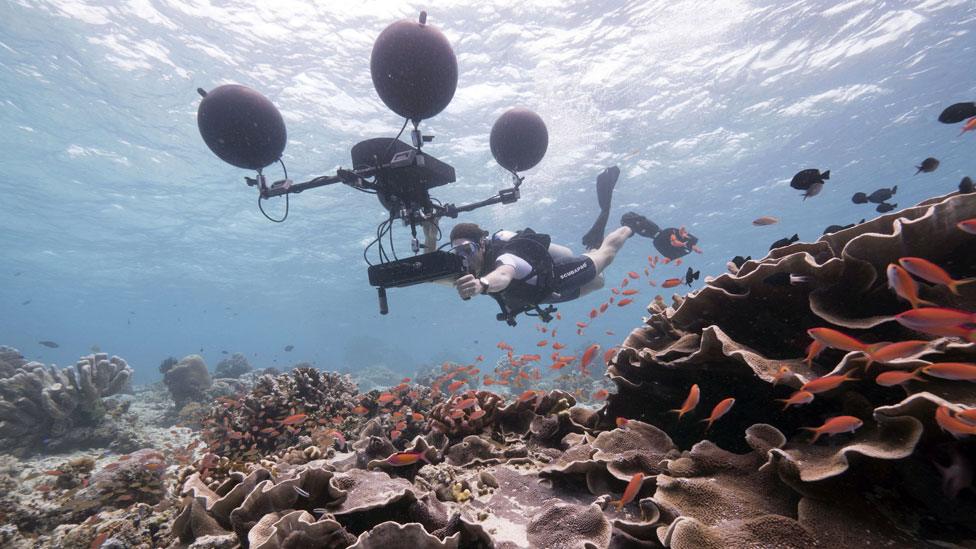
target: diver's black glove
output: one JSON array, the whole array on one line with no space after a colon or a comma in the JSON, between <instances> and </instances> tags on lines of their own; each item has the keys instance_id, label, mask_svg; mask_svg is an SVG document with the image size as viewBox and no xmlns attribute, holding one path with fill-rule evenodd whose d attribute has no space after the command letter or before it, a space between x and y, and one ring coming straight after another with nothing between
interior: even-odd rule
<instances>
[{"instance_id":1,"label":"diver's black glove","mask_svg":"<svg viewBox=\"0 0 976 549\"><path fill-rule=\"evenodd\" d=\"M621 219L621 225L628 227L633 230L635 234L649 238L653 238L659 233L660 229L658 226L643 216L633 212L626 212Z\"/></svg>"}]
</instances>

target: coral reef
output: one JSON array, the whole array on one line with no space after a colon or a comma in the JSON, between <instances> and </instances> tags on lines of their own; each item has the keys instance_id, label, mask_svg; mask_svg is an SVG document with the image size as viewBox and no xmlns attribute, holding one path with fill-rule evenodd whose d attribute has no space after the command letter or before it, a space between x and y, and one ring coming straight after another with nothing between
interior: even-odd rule
<instances>
[{"instance_id":1,"label":"coral reef","mask_svg":"<svg viewBox=\"0 0 976 549\"><path fill-rule=\"evenodd\" d=\"M0 439L4 439L3 451L22 453L34 452L43 444L45 449L51 451L76 445L96 445L117 439L119 427L106 419L116 419L126 411L124 402L107 402L104 398L132 390L128 387L133 371L122 358L101 353L82 357L73 367L59 368L53 365L49 367L37 362L24 362L15 350L5 347L0 385Z\"/></svg>"},{"instance_id":2,"label":"coral reef","mask_svg":"<svg viewBox=\"0 0 976 549\"><path fill-rule=\"evenodd\" d=\"M233 355L218 362L214 372L214 378L239 378L243 375L252 371L253 369L245 356L241 353L234 353Z\"/></svg>"},{"instance_id":3,"label":"coral reef","mask_svg":"<svg viewBox=\"0 0 976 549\"><path fill-rule=\"evenodd\" d=\"M174 400L177 411L192 402L206 402L207 394L213 383L212 378L202 357L198 355L189 355L174 363L171 359L164 360L159 369L164 375L164 382Z\"/></svg>"},{"instance_id":4,"label":"coral reef","mask_svg":"<svg viewBox=\"0 0 976 549\"><path fill-rule=\"evenodd\" d=\"M976 512L976 502L958 486L944 493L940 472L976 453L972 440L957 440L938 426L935 412L941 406L954 413L976 406L976 391L970 383L927 377L890 387L878 382L879 374L911 371L936 362L976 362L976 344L912 331L890 320L906 308L885 285L885 267L904 256L925 257L959 278L976 275L976 240L953 226L959 221L976 216L976 200L955 194L824 236L816 243L797 243L774 250L765 259L747 261L736 275L722 275L670 307L652 306L645 326L631 333L607 370L617 389L601 412L601 425L622 418L629 430L638 420L660 427L679 447L692 448L680 458L667 460L668 472L640 467L656 490L647 492L656 504L670 508L679 517L659 533L667 546L718 547L759 543L837 546L867 545L916 546L923 538L955 543L976 538L970 517ZM849 351L831 349L808 355L808 328L829 327L862 341L865 346ZM976 311L976 291L963 287L957 296L940 286L921 286L920 296L947 308ZM816 444L805 430L838 416L857 417L857 430ZM809 382L831 376L854 378L817 393L810 404L785 408L782 401ZM868 366L868 356L877 343L920 340L913 352L890 362ZM735 407L706 433L700 422L721 399L735 397ZM780 286L763 282L776 272L809 276L809 284ZM683 418L674 413L694 385L699 395L698 408ZM563 465L565 470L593 475L583 459Z\"/></svg>"}]
</instances>

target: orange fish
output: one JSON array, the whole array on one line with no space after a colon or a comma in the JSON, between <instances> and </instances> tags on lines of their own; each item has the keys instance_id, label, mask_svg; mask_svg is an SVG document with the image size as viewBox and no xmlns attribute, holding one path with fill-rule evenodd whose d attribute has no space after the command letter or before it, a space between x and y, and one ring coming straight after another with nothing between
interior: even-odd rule
<instances>
[{"instance_id":1,"label":"orange fish","mask_svg":"<svg viewBox=\"0 0 976 549\"><path fill-rule=\"evenodd\" d=\"M889 387L900 385L912 380L925 382L926 380L918 376L921 368L911 371L888 371L881 374L876 377L875 382L879 385Z\"/></svg>"},{"instance_id":2,"label":"orange fish","mask_svg":"<svg viewBox=\"0 0 976 549\"><path fill-rule=\"evenodd\" d=\"M839 386L846 381L857 381L857 378L848 377L849 372L842 375L834 375L817 378L807 382L801 387L801 391L807 391L816 394L831 390Z\"/></svg>"},{"instance_id":3,"label":"orange fish","mask_svg":"<svg viewBox=\"0 0 976 549\"><path fill-rule=\"evenodd\" d=\"M816 433L809 444L814 444L822 434L833 435L848 432L852 433L863 425L863 421L853 416L837 416L829 419L821 426L816 428L806 427L800 429L807 430Z\"/></svg>"},{"instance_id":4,"label":"orange fish","mask_svg":"<svg viewBox=\"0 0 976 549\"><path fill-rule=\"evenodd\" d=\"M591 309L589 316L590 319L596 318L597 314L598 314L596 309Z\"/></svg>"},{"instance_id":5,"label":"orange fish","mask_svg":"<svg viewBox=\"0 0 976 549\"><path fill-rule=\"evenodd\" d=\"M293 425L298 424L303 422L308 418L307 414L295 414L290 416L289 416L282 420L281 425Z\"/></svg>"},{"instance_id":6,"label":"orange fish","mask_svg":"<svg viewBox=\"0 0 976 549\"><path fill-rule=\"evenodd\" d=\"M389 393L382 393L377 399L377 403L384 405L389 403L396 399L396 397Z\"/></svg>"},{"instance_id":7,"label":"orange fish","mask_svg":"<svg viewBox=\"0 0 976 549\"><path fill-rule=\"evenodd\" d=\"M357 405L352 411L356 414L359 415L365 415L369 413L369 410L361 405Z\"/></svg>"},{"instance_id":8,"label":"orange fish","mask_svg":"<svg viewBox=\"0 0 976 549\"><path fill-rule=\"evenodd\" d=\"M469 398L457 402L455 406L456 409L466 409L471 408L478 404L478 400L475 398Z\"/></svg>"},{"instance_id":9,"label":"orange fish","mask_svg":"<svg viewBox=\"0 0 976 549\"><path fill-rule=\"evenodd\" d=\"M540 340L540 341L536 343L537 347L544 347L548 345L548 340Z\"/></svg>"},{"instance_id":10,"label":"orange fish","mask_svg":"<svg viewBox=\"0 0 976 549\"><path fill-rule=\"evenodd\" d=\"M887 266L886 272L888 281L888 287L894 291L900 297L910 303L913 309L918 308L920 304L935 306L932 302L926 301L919 298L917 293L918 287L906 270L896 264L892 263Z\"/></svg>"},{"instance_id":11,"label":"orange fish","mask_svg":"<svg viewBox=\"0 0 976 549\"><path fill-rule=\"evenodd\" d=\"M617 417L615 420L616 427L620 428L625 427L629 422L630 421L626 418L622 417Z\"/></svg>"},{"instance_id":12,"label":"orange fish","mask_svg":"<svg viewBox=\"0 0 976 549\"><path fill-rule=\"evenodd\" d=\"M808 404L814 400L814 394L808 391L801 390L794 393L787 399L776 399L777 401L785 403L783 410L785 410L791 406L798 406Z\"/></svg>"},{"instance_id":13,"label":"orange fish","mask_svg":"<svg viewBox=\"0 0 976 549\"><path fill-rule=\"evenodd\" d=\"M617 288L612 288L611 291L614 295L618 295L620 292L621 291Z\"/></svg>"},{"instance_id":14,"label":"orange fish","mask_svg":"<svg viewBox=\"0 0 976 549\"><path fill-rule=\"evenodd\" d=\"M561 313L556 312L556 320L562 320L562 318Z\"/></svg>"},{"instance_id":15,"label":"orange fish","mask_svg":"<svg viewBox=\"0 0 976 549\"><path fill-rule=\"evenodd\" d=\"M650 280L649 278L648 283L649 285L655 287L657 287L657 283L653 280Z\"/></svg>"},{"instance_id":16,"label":"orange fish","mask_svg":"<svg viewBox=\"0 0 976 549\"><path fill-rule=\"evenodd\" d=\"M929 342L921 340L911 340L900 342L892 343L879 346L873 346L866 351L869 359L868 366L874 362L883 364L914 355L924 350L927 346Z\"/></svg>"},{"instance_id":17,"label":"orange fish","mask_svg":"<svg viewBox=\"0 0 976 549\"><path fill-rule=\"evenodd\" d=\"M458 409L454 409L449 413L449 417L453 418L454 419L459 419L465 416L465 412L462 410Z\"/></svg>"},{"instance_id":18,"label":"orange fish","mask_svg":"<svg viewBox=\"0 0 976 549\"><path fill-rule=\"evenodd\" d=\"M901 266L907 271L913 275L934 284L943 285L947 287L953 294L958 295L958 286L974 282L976 278L972 278L964 280L955 280L950 277L946 271L933 263L921 258L913 257L902 257L898 261Z\"/></svg>"},{"instance_id":19,"label":"orange fish","mask_svg":"<svg viewBox=\"0 0 976 549\"><path fill-rule=\"evenodd\" d=\"M587 348L582 357L581 363L581 367L585 368L589 365L598 349L599 349L599 344L593 344Z\"/></svg>"},{"instance_id":20,"label":"orange fish","mask_svg":"<svg viewBox=\"0 0 976 549\"><path fill-rule=\"evenodd\" d=\"M559 370L563 368L568 365L568 362L562 361L558 361L553 363L550 367L551 369L555 370Z\"/></svg>"},{"instance_id":21,"label":"orange fish","mask_svg":"<svg viewBox=\"0 0 976 549\"><path fill-rule=\"evenodd\" d=\"M511 346L504 342L499 342L497 345L498 348L503 350L512 351L514 350Z\"/></svg>"},{"instance_id":22,"label":"orange fish","mask_svg":"<svg viewBox=\"0 0 976 549\"><path fill-rule=\"evenodd\" d=\"M525 402L532 399L536 398L539 392L535 390L527 390L520 395L517 400L519 402Z\"/></svg>"},{"instance_id":23,"label":"orange fish","mask_svg":"<svg viewBox=\"0 0 976 549\"><path fill-rule=\"evenodd\" d=\"M968 131L972 131L976 130L976 117L973 117L968 120L965 123L962 127L959 137Z\"/></svg>"},{"instance_id":24,"label":"orange fish","mask_svg":"<svg viewBox=\"0 0 976 549\"><path fill-rule=\"evenodd\" d=\"M90 544L89 549L97 549L101 548L104 543L108 538L112 531L111 529L97 535Z\"/></svg>"},{"instance_id":25,"label":"orange fish","mask_svg":"<svg viewBox=\"0 0 976 549\"><path fill-rule=\"evenodd\" d=\"M469 415L469 420L473 421L479 419L488 413L483 409L479 409L474 411Z\"/></svg>"},{"instance_id":26,"label":"orange fish","mask_svg":"<svg viewBox=\"0 0 976 549\"><path fill-rule=\"evenodd\" d=\"M967 436L976 434L976 425L972 425L955 417L952 416L949 408L945 406L939 406L936 411L935 418L939 426L945 431L957 438L961 438Z\"/></svg>"},{"instance_id":27,"label":"orange fish","mask_svg":"<svg viewBox=\"0 0 976 549\"><path fill-rule=\"evenodd\" d=\"M639 278L639 274L637 272L633 271L630 271L626 274L632 279L637 279Z\"/></svg>"},{"instance_id":28,"label":"orange fish","mask_svg":"<svg viewBox=\"0 0 976 549\"><path fill-rule=\"evenodd\" d=\"M930 376L945 379L960 381L976 382L976 364L970 363L965 363L951 362L949 363L936 363L923 367L921 371Z\"/></svg>"},{"instance_id":29,"label":"orange fish","mask_svg":"<svg viewBox=\"0 0 976 549\"><path fill-rule=\"evenodd\" d=\"M629 280L628 278L624 278L621 283L620 285L621 287L625 287L629 284Z\"/></svg>"},{"instance_id":30,"label":"orange fish","mask_svg":"<svg viewBox=\"0 0 976 549\"><path fill-rule=\"evenodd\" d=\"M682 283L681 279L677 278L670 278L665 280L662 284L662 288L672 288L677 286Z\"/></svg>"},{"instance_id":31,"label":"orange fish","mask_svg":"<svg viewBox=\"0 0 976 549\"><path fill-rule=\"evenodd\" d=\"M465 380L460 380L462 381L458 381L451 383L448 387L448 391L449 393L453 393L455 392L465 384Z\"/></svg>"},{"instance_id":32,"label":"orange fish","mask_svg":"<svg viewBox=\"0 0 976 549\"><path fill-rule=\"evenodd\" d=\"M418 422L424 420L424 416L420 413L414 411L411 415L411 419Z\"/></svg>"},{"instance_id":33,"label":"orange fish","mask_svg":"<svg viewBox=\"0 0 976 549\"><path fill-rule=\"evenodd\" d=\"M532 362L541 360L541 355L537 354L525 354L520 356L520 360L523 362Z\"/></svg>"},{"instance_id":34,"label":"orange fish","mask_svg":"<svg viewBox=\"0 0 976 549\"><path fill-rule=\"evenodd\" d=\"M868 345L854 338L835 330L828 328L813 328L806 331L814 340L817 340L827 347L847 351L865 351L868 347Z\"/></svg>"},{"instance_id":35,"label":"orange fish","mask_svg":"<svg viewBox=\"0 0 976 549\"><path fill-rule=\"evenodd\" d=\"M791 374L793 372L787 367L783 365L773 376L773 384L774 386L781 382L783 378Z\"/></svg>"},{"instance_id":36,"label":"orange fish","mask_svg":"<svg viewBox=\"0 0 976 549\"><path fill-rule=\"evenodd\" d=\"M903 326L913 330L936 335L952 335L971 338L976 331L962 326L969 323L976 323L976 314L954 309L934 308L911 310L895 315L894 319Z\"/></svg>"},{"instance_id":37,"label":"orange fish","mask_svg":"<svg viewBox=\"0 0 976 549\"><path fill-rule=\"evenodd\" d=\"M603 400L607 398L608 398L609 392L607 389L600 389L593 394L593 398L597 400Z\"/></svg>"},{"instance_id":38,"label":"orange fish","mask_svg":"<svg viewBox=\"0 0 976 549\"><path fill-rule=\"evenodd\" d=\"M610 361L610 359L614 356L617 351L617 347L612 347L606 351L603 358L605 363Z\"/></svg>"},{"instance_id":39,"label":"orange fish","mask_svg":"<svg viewBox=\"0 0 976 549\"><path fill-rule=\"evenodd\" d=\"M735 402L735 399L730 397L722 400L714 407L708 419L706 420L700 420L707 423L705 430L706 433L715 421L719 419L727 413L731 409Z\"/></svg>"},{"instance_id":40,"label":"orange fish","mask_svg":"<svg viewBox=\"0 0 976 549\"><path fill-rule=\"evenodd\" d=\"M634 474L628 483L620 500L610 502L615 505L618 512L628 503L632 501L636 496L641 487L644 476L643 472L639 472Z\"/></svg>"},{"instance_id":41,"label":"orange fish","mask_svg":"<svg viewBox=\"0 0 976 549\"><path fill-rule=\"evenodd\" d=\"M634 289L630 289L622 292L623 295L628 296L634 295L639 293L639 290Z\"/></svg>"},{"instance_id":42,"label":"orange fish","mask_svg":"<svg viewBox=\"0 0 976 549\"><path fill-rule=\"evenodd\" d=\"M483 355L479 355L475 358L475 362L480 362L484 360L484 356Z\"/></svg>"},{"instance_id":43,"label":"orange fish","mask_svg":"<svg viewBox=\"0 0 976 549\"><path fill-rule=\"evenodd\" d=\"M960 221L956 226L959 229L970 234L976 234L976 218Z\"/></svg>"},{"instance_id":44,"label":"orange fish","mask_svg":"<svg viewBox=\"0 0 976 549\"><path fill-rule=\"evenodd\" d=\"M617 307L622 307L630 304L634 301L630 298L626 298L621 300L617 303Z\"/></svg>"},{"instance_id":45,"label":"orange fish","mask_svg":"<svg viewBox=\"0 0 976 549\"><path fill-rule=\"evenodd\" d=\"M576 325L579 328L585 328L587 327L587 323L581 322L577 322Z\"/></svg>"},{"instance_id":46,"label":"orange fish","mask_svg":"<svg viewBox=\"0 0 976 549\"><path fill-rule=\"evenodd\" d=\"M491 377L487 376L485 376L483 382L486 386L489 386L494 384L495 382Z\"/></svg>"},{"instance_id":47,"label":"orange fish","mask_svg":"<svg viewBox=\"0 0 976 549\"><path fill-rule=\"evenodd\" d=\"M600 309L599 309L601 314L602 313L606 311L609 305L609 303L604 302L606 303L601 304Z\"/></svg>"},{"instance_id":48,"label":"orange fish","mask_svg":"<svg viewBox=\"0 0 976 549\"><path fill-rule=\"evenodd\" d=\"M398 452L385 459L386 463L393 466L405 466L412 465L422 460L427 463L430 463L423 452L416 451L418 452Z\"/></svg>"},{"instance_id":49,"label":"orange fish","mask_svg":"<svg viewBox=\"0 0 976 549\"><path fill-rule=\"evenodd\" d=\"M964 410L957 413L956 416L970 423L976 424L976 408L969 408Z\"/></svg>"},{"instance_id":50,"label":"orange fish","mask_svg":"<svg viewBox=\"0 0 976 549\"><path fill-rule=\"evenodd\" d=\"M700 390L697 384L693 384L690 389L689 393L681 408L670 410L670 412L677 412L679 421L685 413L692 411L698 404L700 396Z\"/></svg>"}]
</instances>

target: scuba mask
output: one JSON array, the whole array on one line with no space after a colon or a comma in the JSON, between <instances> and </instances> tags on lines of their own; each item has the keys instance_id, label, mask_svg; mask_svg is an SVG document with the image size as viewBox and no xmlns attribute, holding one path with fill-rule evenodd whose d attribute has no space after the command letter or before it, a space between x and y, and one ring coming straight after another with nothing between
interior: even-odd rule
<instances>
[{"instance_id":1,"label":"scuba mask","mask_svg":"<svg viewBox=\"0 0 976 549\"><path fill-rule=\"evenodd\" d=\"M461 258L466 272L471 273L473 260L475 259L482 248L480 244L472 241L467 241L455 247L450 251Z\"/></svg>"}]
</instances>

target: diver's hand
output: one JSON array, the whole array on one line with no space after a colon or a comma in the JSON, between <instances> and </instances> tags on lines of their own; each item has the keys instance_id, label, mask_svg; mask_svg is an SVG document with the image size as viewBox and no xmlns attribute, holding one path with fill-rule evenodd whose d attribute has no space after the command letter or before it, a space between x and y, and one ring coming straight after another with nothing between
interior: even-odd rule
<instances>
[{"instance_id":1,"label":"diver's hand","mask_svg":"<svg viewBox=\"0 0 976 549\"><path fill-rule=\"evenodd\" d=\"M458 278L455 282L455 286L457 289L459 295L462 299L466 299L478 294L481 293L481 284L478 278L470 274L468 274Z\"/></svg>"}]
</instances>

